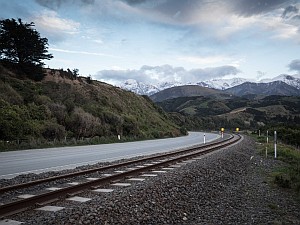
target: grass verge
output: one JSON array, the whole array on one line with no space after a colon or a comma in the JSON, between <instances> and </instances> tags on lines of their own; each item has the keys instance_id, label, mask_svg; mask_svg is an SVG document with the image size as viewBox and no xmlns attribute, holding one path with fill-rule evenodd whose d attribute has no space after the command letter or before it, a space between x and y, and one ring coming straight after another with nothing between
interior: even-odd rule
<instances>
[{"instance_id":1,"label":"grass verge","mask_svg":"<svg viewBox=\"0 0 300 225\"><path fill-rule=\"evenodd\" d=\"M296 149L295 147L279 143L277 145L277 156L276 160L284 161L284 166L281 167L272 172L271 176L272 178L272 182L278 186L284 188L291 189L296 191L298 196L300 197L300 150ZM258 142L258 150L260 154L266 157L270 158L274 158L274 143L266 143L266 138L262 137L256 137L256 141Z\"/></svg>"}]
</instances>

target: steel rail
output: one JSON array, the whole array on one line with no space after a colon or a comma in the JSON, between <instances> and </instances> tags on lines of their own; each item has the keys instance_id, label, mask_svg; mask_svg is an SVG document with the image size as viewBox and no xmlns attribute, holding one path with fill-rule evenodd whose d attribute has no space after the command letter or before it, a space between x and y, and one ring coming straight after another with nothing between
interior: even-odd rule
<instances>
[{"instance_id":1,"label":"steel rail","mask_svg":"<svg viewBox=\"0 0 300 225\"><path fill-rule=\"evenodd\" d=\"M155 168L164 166L172 164L172 163L181 161L201 155L206 154L215 150L220 149L226 147L235 143L241 139L241 135L237 135L229 139L225 142L215 144L215 146L210 145L204 149L202 148L197 151L176 157L166 161L159 162L155 164L132 170L127 171L120 173L112 175L108 177L101 178L76 185L64 188L39 195L9 203L4 205L0 205L0 218L18 213L19 212L27 210L36 206L43 205L55 201L66 198L67 196L71 196L84 191L88 189L94 189L106 184L114 182L121 179L139 174L145 171L148 171Z\"/></svg>"},{"instance_id":2,"label":"steel rail","mask_svg":"<svg viewBox=\"0 0 300 225\"><path fill-rule=\"evenodd\" d=\"M233 138L232 134L229 138L221 140L221 141L210 143L203 145L186 149L181 150L167 153L160 155L151 156L140 159L127 161L128 162L119 163L101 167L90 169L80 171L61 175L51 177L32 181L29 182L12 185L0 188L0 194L2 194L9 191L12 191L23 188L27 188L36 185L44 183L61 179L69 178L87 174L91 173L98 172L110 169L113 169L118 167L127 166L131 164L138 163L148 160L155 160L164 157L168 157L190 151L195 151L196 149L203 148L215 145L219 143L223 143Z\"/></svg>"}]
</instances>

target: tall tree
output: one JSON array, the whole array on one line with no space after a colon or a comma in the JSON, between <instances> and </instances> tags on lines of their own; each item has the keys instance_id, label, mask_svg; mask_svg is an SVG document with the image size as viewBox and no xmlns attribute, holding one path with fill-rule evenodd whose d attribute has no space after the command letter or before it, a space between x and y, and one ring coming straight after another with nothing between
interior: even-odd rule
<instances>
[{"instance_id":1,"label":"tall tree","mask_svg":"<svg viewBox=\"0 0 300 225\"><path fill-rule=\"evenodd\" d=\"M44 64L41 60L48 60L54 57L50 54L48 54L48 39L40 37L39 32L34 29L34 23L23 23L21 19L16 20L14 19L7 19L3 20L0 20L0 59L8 61L13 63L17 63L21 65L26 65L43 66Z\"/></svg>"}]
</instances>

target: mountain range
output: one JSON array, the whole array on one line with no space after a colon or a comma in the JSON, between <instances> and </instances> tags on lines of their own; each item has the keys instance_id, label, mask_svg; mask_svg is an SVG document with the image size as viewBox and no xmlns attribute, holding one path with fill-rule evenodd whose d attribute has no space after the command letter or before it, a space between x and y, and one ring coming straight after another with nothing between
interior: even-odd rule
<instances>
[{"instance_id":1,"label":"mountain range","mask_svg":"<svg viewBox=\"0 0 300 225\"><path fill-rule=\"evenodd\" d=\"M300 96L300 90L295 87L288 84L282 81L272 81L274 82L264 83L256 83L246 82L242 84L224 90L225 93L228 93L237 96L257 95L268 96L272 95L291 96Z\"/></svg>"},{"instance_id":2,"label":"mountain range","mask_svg":"<svg viewBox=\"0 0 300 225\"><path fill-rule=\"evenodd\" d=\"M196 82L197 83L190 83L170 82L166 82L155 84L148 84L132 79L127 80L123 83L119 85L120 88L131 91L137 94L142 95L147 95L149 96L168 88L187 85L194 85L221 90L229 89L248 82L253 83L261 84L262 83L270 83L276 81L281 81L299 90L300 88L300 75L291 75L283 74L278 76L271 79L264 79L257 81L242 78L222 79L222 78Z\"/></svg>"},{"instance_id":3,"label":"mountain range","mask_svg":"<svg viewBox=\"0 0 300 225\"><path fill-rule=\"evenodd\" d=\"M219 99L227 99L233 96L242 96L249 99L254 99L263 98L266 96L276 95L281 96L300 96L300 90L282 81L273 81L275 82L263 83L256 83L246 82L242 84L229 88L225 90L221 90L194 85L187 85L169 88L165 89L150 96L149 97L155 102L161 102L166 100L171 99L182 97L204 96L212 96Z\"/></svg>"}]
</instances>

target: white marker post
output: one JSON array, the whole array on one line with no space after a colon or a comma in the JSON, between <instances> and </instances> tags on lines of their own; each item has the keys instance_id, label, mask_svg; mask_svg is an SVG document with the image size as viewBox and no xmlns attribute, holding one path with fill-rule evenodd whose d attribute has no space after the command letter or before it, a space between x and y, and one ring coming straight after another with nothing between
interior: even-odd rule
<instances>
[{"instance_id":1,"label":"white marker post","mask_svg":"<svg viewBox=\"0 0 300 225\"><path fill-rule=\"evenodd\" d=\"M274 131L274 152L275 156L274 154L275 160L277 157L277 133L278 132Z\"/></svg>"},{"instance_id":2,"label":"white marker post","mask_svg":"<svg viewBox=\"0 0 300 225\"><path fill-rule=\"evenodd\" d=\"M221 128L221 136L223 139L224 135L225 134L223 134L225 129L223 128Z\"/></svg>"},{"instance_id":3,"label":"white marker post","mask_svg":"<svg viewBox=\"0 0 300 225\"><path fill-rule=\"evenodd\" d=\"M259 138L261 136L260 131L259 129Z\"/></svg>"},{"instance_id":4,"label":"white marker post","mask_svg":"<svg viewBox=\"0 0 300 225\"><path fill-rule=\"evenodd\" d=\"M268 129L267 132L267 144L269 142L268 133Z\"/></svg>"},{"instance_id":5,"label":"white marker post","mask_svg":"<svg viewBox=\"0 0 300 225\"><path fill-rule=\"evenodd\" d=\"M205 145L206 141L206 134L204 133L203 142Z\"/></svg>"},{"instance_id":6,"label":"white marker post","mask_svg":"<svg viewBox=\"0 0 300 225\"><path fill-rule=\"evenodd\" d=\"M118 140L122 139L121 138L120 134L119 136L118 134Z\"/></svg>"}]
</instances>

